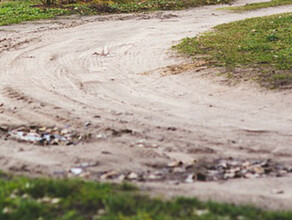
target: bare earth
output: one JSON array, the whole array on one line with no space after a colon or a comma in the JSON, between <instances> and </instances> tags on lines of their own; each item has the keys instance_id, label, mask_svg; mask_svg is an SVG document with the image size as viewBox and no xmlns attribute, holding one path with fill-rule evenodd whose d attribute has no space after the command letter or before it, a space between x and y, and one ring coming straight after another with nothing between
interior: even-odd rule
<instances>
[{"instance_id":1,"label":"bare earth","mask_svg":"<svg viewBox=\"0 0 292 220\"><path fill-rule=\"evenodd\" d=\"M199 66L192 70L183 69L179 75L174 65L186 62L184 58L176 57L170 48L185 37L192 37L219 24L252 17L292 11L292 6L266 9L236 14L216 9L223 6L209 6L180 11L158 12L147 14L137 14L63 18L51 21L41 21L18 25L0 27L0 106L0 125L37 125L65 127L82 132L89 132L94 136L91 141L81 143L75 146L55 146L43 147L5 139L3 134L0 138L0 165L2 170L31 175L43 175L54 176L57 172L67 170L81 163L99 163L91 170L98 171L114 170L118 172L131 171L138 173L155 170L157 166L179 160L186 162L194 159L211 158L271 159L285 164L291 163L292 153L292 91L281 92L265 91L250 83L241 83L235 86L227 86L223 78L217 77L211 79L210 72L219 73L217 69L207 70ZM175 184L171 182L139 183L142 188L167 197L181 195L239 203L251 203L265 208L282 209L292 209L292 175L279 178L239 179L220 182L200 182ZM106 136L108 131L114 129L120 134ZM276 189L284 192L280 194L271 193ZM257 2L252 0L235 3ZM122 131L129 128L132 133Z\"/></svg>"}]
</instances>

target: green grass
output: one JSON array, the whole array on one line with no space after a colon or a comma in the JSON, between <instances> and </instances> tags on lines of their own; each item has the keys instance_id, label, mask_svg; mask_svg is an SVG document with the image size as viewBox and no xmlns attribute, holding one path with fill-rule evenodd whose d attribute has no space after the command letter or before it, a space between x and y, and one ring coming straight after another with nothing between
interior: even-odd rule
<instances>
[{"instance_id":1,"label":"green grass","mask_svg":"<svg viewBox=\"0 0 292 220\"><path fill-rule=\"evenodd\" d=\"M133 0L135 1L124 3L115 3L109 4L109 8L110 7L117 12L122 12L120 13L129 12L149 11L160 10L176 10L185 9L191 7L195 7L205 5L222 4L231 2L231 0L143 0Z\"/></svg>"},{"instance_id":2,"label":"green grass","mask_svg":"<svg viewBox=\"0 0 292 220\"><path fill-rule=\"evenodd\" d=\"M30 6L34 3L27 1L8 1L10 2L6 2L0 3L0 26L2 25L6 25L14 23L18 23L24 21L53 18L54 17L65 13L65 10L58 8L52 8L44 10L36 7L32 7Z\"/></svg>"},{"instance_id":3,"label":"green grass","mask_svg":"<svg viewBox=\"0 0 292 220\"><path fill-rule=\"evenodd\" d=\"M194 59L205 59L212 65L226 67L230 73L235 79L239 77L245 79L251 79L255 80L263 86L270 88L290 88L292 84L292 13L250 19L216 26L213 31L209 32L197 37L183 39L181 43L175 47L181 53L194 57ZM238 72L238 69L243 70Z\"/></svg>"},{"instance_id":4,"label":"green grass","mask_svg":"<svg viewBox=\"0 0 292 220\"><path fill-rule=\"evenodd\" d=\"M134 187L126 184L118 185L105 184L74 179L32 179L24 177L16 177L6 174L0 173L0 219L11 220L55 219L72 220L79 219L132 220L149 220L153 219L164 220L184 219L213 220L281 220L292 220L292 212L283 212L265 211L249 206L239 206L209 202L201 202L196 199L179 198L171 200L165 201L158 199L152 199L142 194Z\"/></svg>"},{"instance_id":5,"label":"green grass","mask_svg":"<svg viewBox=\"0 0 292 220\"><path fill-rule=\"evenodd\" d=\"M232 0L114 0L110 1L98 0L93 0L89 3L61 4L56 4L51 7L45 7L41 6L41 2L37 0L36 1L25 0L21 1L7 1L0 3L0 26L18 23L25 21L53 18L60 15L76 14L85 15L94 15L104 13L118 13L139 12L143 11L166 10L176 10L205 5L217 4L230 2Z\"/></svg>"},{"instance_id":6,"label":"green grass","mask_svg":"<svg viewBox=\"0 0 292 220\"><path fill-rule=\"evenodd\" d=\"M272 0L268 2L263 2L257 3L247 4L243 6L233 7L223 8L226 9L236 11L246 11L259 9L264 8L274 7L279 6L288 5L292 5L292 0Z\"/></svg>"}]
</instances>

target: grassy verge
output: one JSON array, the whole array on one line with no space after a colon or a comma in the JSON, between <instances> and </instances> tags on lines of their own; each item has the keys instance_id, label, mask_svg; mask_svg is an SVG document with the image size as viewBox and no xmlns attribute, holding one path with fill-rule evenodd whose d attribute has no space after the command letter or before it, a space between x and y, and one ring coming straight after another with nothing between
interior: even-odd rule
<instances>
[{"instance_id":1,"label":"grassy verge","mask_svg":"<svg viewBox=\"0 0 292 220\"><path fill-rule=\"evenodd\" d=\"M101 219L116 220L114 219L127 220L146 220L157 219L162 220L183 219L216 220L225 219L245 220L249 219L254 220L284 220L292 219L292 212L281 212L265 211L249 206L238 206L208 202L201 202L195 199L180 198L168 201L164 201L157 199L151 199L144 195L139 194L139 191L130 185L116 185L104 184L93 182L87 182L75 179L63 179L59 180L45 179L31 179L23 177L14 177L6 174L0 173L0 219L10 220L37 219Z\"/></svg>"},{"instance_id":2,"label":"grassy verge","mask_svg":"<svg viewBox=\"0 0 292 220\"><path fill-rule=\"evenodd\" d=\"M287 5L292 5L292 0L272 0L268 2L263 2L257 3L247 4L243 6L233 7L229 7L224 9L226 9L236 11L246 11L259 9L264 8L280 6Z\"/></svg>"},{"instance_id":3,"label":"grassy verge","mask_svg":"<svg viewBox=\"0 0 292 220\"><path fill-rule=\"evenodd\" d=\"M212 65L226 67L229 71L229 75L235 79L250 79L255 80L263 86L270 88L290 88L292 84L292 13L250 19L217 26L214 31L206 33L199 37L183 39L181 43L175 47L179 51L192 57L206 60Z\"/></svg>"},{"instance_id":4,"label":"grassy verge","mask_svg":"<svg viewBox=\"0 0 292 220\"><path fill-rule=\"evenodd\" d=\"M17 23L24 21L53 18L59 15L73 14L90 15L105 13L122 13L146 11L163 10L176 10L205 5L217 4L230 2L232 0L111 0L113 1L95 0L87 1L86 3L82 2L71 4L55 4L49 7L42 6L40 1L36 0L34 1L25 0L21 1L8 1L0 2L0 26Z\"/></svg>"},{"instance_id":5,"label":"grassy verge","mask_svg":"<svg viewBox=\"0 0 292 220\"><path fill-rule=\"evenodd\" d=\"M24 21L28 21L32 20L43 19L52 18L58 15L64 14L65 10L59 8L55 8L45 9L45 10L35 7L30 7L34 4L33 3L28 1L8 1L10 2L6 2L0 3L0 26L14 23L18 23Z\"/></svg>"}]
</instances>

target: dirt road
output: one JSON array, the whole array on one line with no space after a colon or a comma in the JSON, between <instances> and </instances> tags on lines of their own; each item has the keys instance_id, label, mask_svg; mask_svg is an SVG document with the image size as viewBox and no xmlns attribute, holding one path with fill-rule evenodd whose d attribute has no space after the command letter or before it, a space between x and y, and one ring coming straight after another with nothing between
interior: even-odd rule
<instances>
[{"instance_id":1,"label":"dirt road","mask_svg":"<svg viewBox=\"0 0 292 220\"><path fill-rule=\"evenodd\" d=\"M21 143L8 139L2 134L0 140L0 159L1 169L34 175L39 174L54 176L81 163L97 164L89 169L95 172L104 172L108 171L141 173L155 171L159 167L172 161L184 161L223 158L231 157L241 159L270 159L285 164L291 162L292 154L292 91L278 92L264 91L249 83L242 83L236 86L227 86L221 77L210 78L203 75L212 71L216 74L216 70L196 69L173 75L175 68L167 66L183 63L186 59L176 57L170 48L184 37L190 37L207 30L218 24L252 17L292 11L292 6L288 6L235 14L215 9L223 6L208 6L181 11L157 12L149 14L117 15L61 19L0 27L0 124L13 125L29 125L56 126L92 134L92 140L80 143L75 146L55 146L43 147L25 143ZM175 183L170 181L138 183L155 193L161 193L167 196L177 195L198 196L203 199L209 198L238 203L252 203L263 207L281 209L291 209L292 195L291 183L292 175L279 178L239 179L220 182ZM271 193L276 189L284 193ZM235 4L245 3L248 1L239 1Z\"/></svg>"}]
</instances>

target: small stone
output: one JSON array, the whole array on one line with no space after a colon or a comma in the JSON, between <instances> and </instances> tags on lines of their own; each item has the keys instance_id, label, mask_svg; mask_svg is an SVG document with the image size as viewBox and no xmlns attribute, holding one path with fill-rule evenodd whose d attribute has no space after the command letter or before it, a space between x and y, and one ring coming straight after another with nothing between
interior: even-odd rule
<instances>
[{"instance_id":1,"label":"small stone","mask_svg":"<svg viewBox=\"0 0 292 220\"><path fill-rule=\"evenodd\" d=\"M250 179L254 179L258 177L260 175L257 174L247 173L243 176L246 178Z\"/></svg>"},{"instance_id":2,"label":"small stone","mask_svg":"<svg viewBox=\"0 0 292 220\"><path fill-rule=\"evenodd\" d=\"M79 167L86 168L91 166L91 164L86 162L82 163Z\"/></svg>"},{"instance_id":3,"label":"small stone","mask_svg":"<svg viewBox=\"0 0 292 220\"><path fill-rule=\"evenodd\" d=\"M80 176L81 177L87 179L89 179L91 177L91 173L89 172L83 172L85 173L81 173Z\"/></svg>"},{"instance_id":4,"label":"small stone","mask_svg":"<svg viewBox=\"0 0 292 220\"><path fill-rule=\"evenodd\" d=\"M107 137L107 135L103 134L97 134L96 137L98 139L106 139Z\"/></svg>"},{"instance_id":5,"label":"small stone","mask_svg":"<svg viewBox=\"0 0 292 220\"><path fill-rule=\"evenodd\" d=\"M91 122L87 122L83 125L85 125L85 127L89 127L91 124Z\"/></svg>"},{"instance_id":6,"label":"small stone","mask_svg":"<svg viewBox=\"0 0 292 220\"><path fill-rule=\"evenodd\" d=\"M12 211L9 207L5 207L2 211L3 214L10 214Z\"/></svg>"},{"instance_id":7,"label":"small stone","mask_svg":"<svg viewBox=\"0 0 292 220\"><path fill-rule=\"evenodd\" d=\"M55 198L51 199L51 204L58 204L60 202L60 198Z\"/></svg>"},{"instance_id":8,"label":"small stone","mask_svg":"<svg viewBox=\"0 0 292 220\"><path fill-rule=\"evenodd\" d=\"M282 194L285 192L283 190L279 189L274 189L270 192L273 194Z\"/></svg>"},{"instance_id":9,"label":"small stone","mask_svg":"<svg viewBox=\"0 0 292 220\"><path fill-rule=\"evenodd\" d=\"M118 174L116 171L109 171L107 172L102 175L101 175L100 179L103 180L109 179L112 178Z\"/></svg>"},{"instance_id":10,"label":"small stone","mask_svg":"<svg viewBox=\"0 0 292 220\"><path fill-rule=\"evenodd\" d=\"M46 127L42 127L38 129L39 131L43 132L47 130L47 128Z\"/></svg>"},{"instance_id":11,"label":"small stone","mask_svg":"<svg viewBox=\"0 0 292 220\"><path fill-rule=\"evenodd\" d=\"M167 167L171 168L178 167L183 165L183 162L181 161L173 161L175 162L171 162L167 164Z\"/></svg>"},{"instance_id":12,"label":"small stone","mask_svg":"<svg viewBox=\"0 0 292 220\"><path fill-rule=\"evenodd\" d=\"M122 174L122 176L121 174L118 178L119 181L124 181L126 177L126 176Z\"/></svg>"},{"instance_id":13,"label":"small stone","mask_svg":"<svg viewBox=\"0 0 292 220\"><path fill-rule=\"evenodd\" d=\"M144 144L140 143L135 146L138 148L144 148L146 146Z\"/></svg>"},{"instance_id":14,"label":"small stone","mask_svg":"<svg viewBox=\"0 0 292 220\"><path fill-rule=\"evenodd\" d=\"M231 161L230 160L229 165L234 166L238 166L240 164L236 161Z\"/></svg>"},{"instance_id":15,"label":"small stone","mask_svg":"<svg viewBox=\"0 0 292 220\"><path fill-rule=\"evenodd\" d=\"M70 132L66 129L62 129L61 132L62 135L68 134Z\"/></svg>"},{"instance_id":16,"label":"small stone","mask_svg":"<svg viewBox=\"0 0 292 220\"><path fill-rule=\"evenodd\" d=\"M222 162L219 163L219 166L225 169L227 168L227 163L222 161Z\"/></svg>"},{"instance_id":17,"label":"small stone","mask_svg":"<svg viewBox=\"0 0 292 220\"><path fill-rule=\"evenodd\" d=\"M148 141L145 139L140 139L136 141L136 144L144 144Z\"/></svg>"},{"instance_id":18,"label":"small stone","mask_svg":"<svg viewBox=\"0 0 292 220\"><path fill-rule=\"evenodd\" d=\"M133 172L131 172L127 177L127 179L134 180L138 179L139 176L137 176L139 175Z\"/></svg>"},{"instance_id":19,"label":"small stone","mask_svg":"<svg viewBox=\"0 0 292 220\"><path fill-rule=\"evenodd\" d=\"M246 161L242 163L242 165L245 169L246 168L250 166L250 162L248 161Z\"/></svg>"},{"instance_id":20,"label":"small stone","mask_svg":"<svg viewBox=\"0 0 292 220\"><path fill-rule=\"evenodd\" d=\"M38 199L39 202L44 203L50 203L51 202L51 198L47 197L42 197L44 198Z\"/></svg>"},{"instance_id":21,"label":"small stone","mask_svg":"<svg viewBox=\"0 0 292 220\"><path fill-rule=\"evenodd\" d=\"M255 166L253 169L254 172L258 174L262 174L266 171L261 167L259 166Z\"/></svg>"},{"instance_id":22,"label":"small stone","mask_svg":"<svg viewBox=\"0 0 292 220\"><path fill-rule=\"evenodd\" d=\"M192 159L194 160L191 160L185 163L185 168L188 169L194 166L194 164L198 163L197 162L197 159Z\"/></svg>"},{"instance_id":23,"label":"small stone","mask_svg":"<svg viewBox=\"0 0 292 220\"><path fill-rule=\"evenodd\" d=\"M287 166L283 169L286 170L288 172L292 172L292 166Z\"/></svg>"},{"instance_id":24,"label":"small stone","mask_svg":"<svg viewBox=\"0 0 292 220\"><path fill-rule=\"evenodd\" d=\"M195 210L194 213L199 216L205 215L209 213L209 210L205 209L203 210Z\"/></svg>"},{"instance_id":25,"label":"small stone","mask_svg":"<svg viewBox=\"0 0 292 220\"><path fill-rule=\"evenodd\" d=\"M159 176L152 174L151 174L145 178L151 180L155 180L159 179Z\"/></svg>"},{"instance_id":26,"label":"small stone","mask_svg":"<svg viewBox=\"0 0 292 220\"><path fill-rule=\"evenodd\" d=\"M24 199L30 198L29 197L29 195L25 193L25 195L24 193L21 197Z\"/></svg>"},{"instance_id":27,"label":"small stone","mask_svg":"<svg viewBox=\"0 0 292 220\"><path fill-rule=\"evenodd\" d=\"M230 179L235 177L235 173L233 172L229 172L231 173L225 173L224 175L224 179Z\"/></svg>"},{"instance_id":28,"label":"small stone","mask_svg":"<svg viewBox=\"0 0 292 220\"><path fill-rule=\"evenodd\" d=\"M279 170L276 175L277 177L281 177L286 175L287 173L287 171L285 170Z\"/></svg>"}]
</instances>

